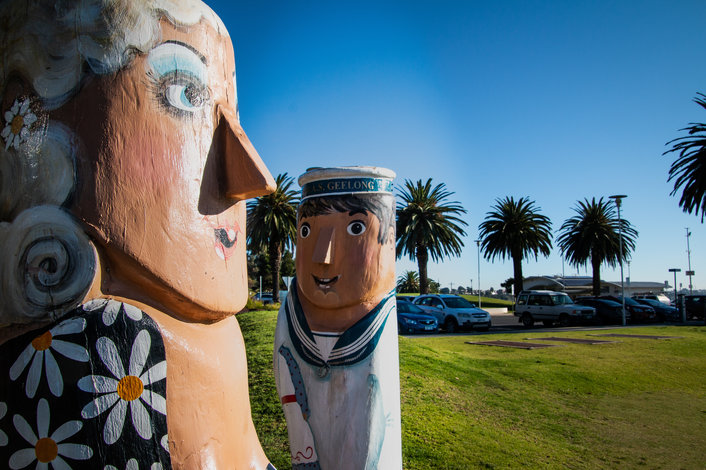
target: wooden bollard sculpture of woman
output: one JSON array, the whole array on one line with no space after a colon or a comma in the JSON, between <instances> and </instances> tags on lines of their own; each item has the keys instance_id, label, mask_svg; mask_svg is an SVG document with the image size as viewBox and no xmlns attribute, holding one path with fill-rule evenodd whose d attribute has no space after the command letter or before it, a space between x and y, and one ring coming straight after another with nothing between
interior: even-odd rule
<instances>
[{"instance_id":1,"label":"wooden bollard sculpture of woman","mask_svg":"<svg viewBox=\"0 0 706 470\"><path fill-rule=\"evenodd\" d=\"M234 314L246 304L245 199L273 191L274 181L238 123L233 47L226 29L215 13L198 0L4 0L0 8L0 344L0 468L21 469L270 469L251 420L244 343Z\"/></svg>"},{"instance_id":2,"label":"wooden bollard sculpture of woman","mask_svg":"<svg viewBox=\"0 0 706 470\"><path fill-rule=\"evenodd\" d=\"M298 179L302 190L302 201L299 208L295 279L290 287L287 299L280 310L275 334L274 363L276 384L287 422L293 469L353 470L374 469L401 469L401 443L399 373L395 289L395 206L392 191L393 171L375 167L312 168Z\"/></svg>"}]
</instances>

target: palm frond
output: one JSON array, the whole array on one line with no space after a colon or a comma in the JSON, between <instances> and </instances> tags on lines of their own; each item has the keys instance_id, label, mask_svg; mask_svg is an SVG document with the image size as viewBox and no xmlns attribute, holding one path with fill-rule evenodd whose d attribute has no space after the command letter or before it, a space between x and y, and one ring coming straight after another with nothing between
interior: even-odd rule
<instances>
[{"instance_id":1,"label":"palm frond","mask_svg":"<svg viewBox=\"0 0 706 470\"><path fill-rule=\"evenodd\" d=\"M706 124L700 123L692 123L687 127L680 130L687 131L688 135L676 138L666 144L673 147L662 154L677 153L677 157L670 167L668 181L674 181L674 188L669 194L673 196L682 191L679 203L685 213L701 214L702 224L706 213ZM706 110L706 95L697 92L698 96L693 100Z\"/></svg>"}]
</instances>

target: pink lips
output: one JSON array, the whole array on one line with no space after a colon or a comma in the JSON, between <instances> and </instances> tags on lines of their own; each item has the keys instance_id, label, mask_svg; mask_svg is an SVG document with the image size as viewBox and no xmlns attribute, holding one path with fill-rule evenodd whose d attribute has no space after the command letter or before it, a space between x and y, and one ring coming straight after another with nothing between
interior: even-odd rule
<instances>
[{"instance_id":1,"label":"pink lips","mask_svg":"<svg viewBox=\"0 0 706 470\"><path fill-rule=\"evenodd\" d=\"M209 221L214 239L214 248L217 255L220 259L225 260L229 259L233 254L237 248L238 234L242 232L237 222L230 224L227 223L218 225L210 224L210 221Z\"/></svg>"}]
</instances>

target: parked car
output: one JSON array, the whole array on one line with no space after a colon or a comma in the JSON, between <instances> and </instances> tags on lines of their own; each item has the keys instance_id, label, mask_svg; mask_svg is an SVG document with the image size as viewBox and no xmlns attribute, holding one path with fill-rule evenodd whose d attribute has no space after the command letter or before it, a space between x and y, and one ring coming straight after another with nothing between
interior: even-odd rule
<instances>
[{"instance_id":1,"label":"parked car","mask_svg":"<svg viewBox=\"0 0 706 470\"><path fill-rule=\"evenodd\" d=\"M687 320L706 320L706 295L684 295L683 303L685 308Z\"/></svg>"},{"instance_id":2,"label":"parked car","mask_svg":"<svg viewBox=\"0 0 706 470\"><path fill-rule=\"evenodd\" d=\"M535 321L542 321L546 326L550 326L557 322L562 326L567 326L577 323L590 323L594 321L596 311L593 307L575 304L571 298L565 293L545 290L533 290L531 291L523 291L518 295L514 315L518 317L525 327L531 327Z\"/></svg>"},{"instance_id":3,"label":"parked car","mask_svg":"<svg viewBox=\"0 0 706 470\"><path fill-rule=\"evenodd\" d=\"M424 312L421 308L414 304L405 300L397 299L397 306L398 332L403 333L425 332L434 333L438 332L438 323L435 317Z\"/></svg>"},{"instance_id":4,"label":"parked car","mask_svg":"<svg viewBox=\"0 0 706 470\"><path fill-rule=\"evenodd\" d=\"M631 322L634 323L657 322L657 316L653 308L647 305L644 305L631 298L625 298L625 305L626 311L629 311L631 315ZM604 295L599 298L612 300L622 305L622 297L618 296Z\"/></svg>"},{"instance_id":5,"label":"parked car","mask_svg":"<svg viewBox=\"0 0 706 470\"><path fill-rule=\"evenodd\" d=\"M253 296L253 300L258 301L260 301L265 305L274 303L272 293L257 293Z\"/></svg>"},{"instance_id":6,"label":"parked car","mask_svg":"<svg viewBox=\"0 0 706 470\"><path fill-rule=\"evenodd\" d=\"M649 298L638 298L634 300L636 300L640 303L644 305L648 305L654 309L657 316L658 321L665 322L665 321L674 322L680 321L681 317L678 309L670 305L666 305L660 301Z\"/></svg>"},{"instance_id":7,"label":"parked car","mask_svg":"<svg viewBox=\"0 0 706 470\"><path fill-rule=\"evenodd\" d=\"M405 295L397 294L396 296L396 300L400 300L404 301L411 302L415 299L415 296L409 295Z\"/></svg>"},{"instance_id":8,"label":"parked car","mask_svg":"<svg viewBox=\"0 0 706 470\"><path fill-rule=\"evenodd\" d=\"M456 295L440 294L432 294L428 295L421 295L414 300L414 304L418 305L424 311L435 316L444 330L451 333L456 331L461 328L473 328L486 331L491 327L491 317L488 312L479 308L464 298Z\"/></svg>"},{"instance_id":9,"label":"parked car","mask_svg":"<svg viewBox=\"0 0 706 470\"><path fill-rule=\"evenodd\" d=\"M611 300L587 296L585 297L577 297L575 300L576 304L593 307L596 311L595 322L601 324L622 324L622 306L621 304ZM626 308L626 322L630 322L630 313Z\"/></svg>"},{"instance_id":10,"label":"parked car","mask_svg":"<svg viewBox=\"0 0 706 470\"><path fill-rule=\"evenodd\" d=\"M631 297L637 300L642 299L649 299L658 301L666 305L671 305L671 301L666 295L662 294L653 294L642 294L634 295Z\"/></svg>"}]
</instances>

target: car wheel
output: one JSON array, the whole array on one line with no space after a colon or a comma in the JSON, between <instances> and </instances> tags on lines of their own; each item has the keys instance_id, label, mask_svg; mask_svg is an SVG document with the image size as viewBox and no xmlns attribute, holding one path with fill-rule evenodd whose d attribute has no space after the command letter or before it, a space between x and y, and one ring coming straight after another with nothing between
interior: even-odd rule
<instances>
[{"instance_id":1,"label":"car wheel","mask_svg":"<svg viewBox=\"0 0 706 470\"><path fill-rule=\"evenodd\" d=\"M530 314L528 313L524 313L521 317L521 321L524 327L532 327L534 324L534 320Z\"/></svg>"},{"instance_id":2,"label":"car wheel","mask_svg":"<svg viewBox=\"0 0 706 470\"><path fill-rule=\"evenodd\" d=\"M454 319L450 317L445 320L444 325L444 329L449 333L455 333L458 329L458 325L455 319Z\"/></svg>"},{"instance_id":3,"label":"car wheel","mask_svg":"<svg viewBox=\"0 0 706 470\"><path fill-rule=\"evenodd\" d=\"M566 313L562 313L559 318L559 323L562 327L566 327L570 326L571 322L569 317Z\"/></svg>"}]
</instances>

